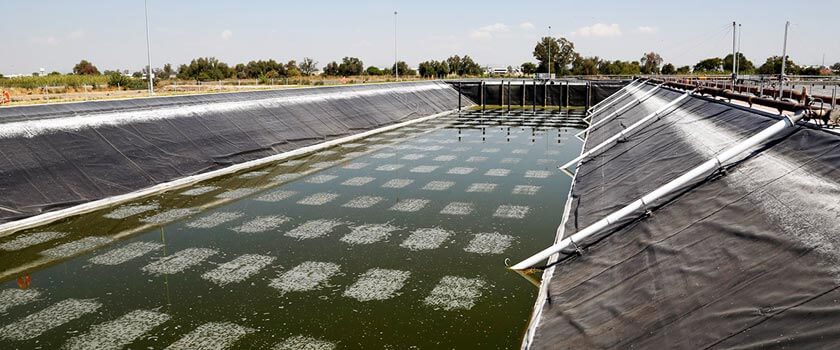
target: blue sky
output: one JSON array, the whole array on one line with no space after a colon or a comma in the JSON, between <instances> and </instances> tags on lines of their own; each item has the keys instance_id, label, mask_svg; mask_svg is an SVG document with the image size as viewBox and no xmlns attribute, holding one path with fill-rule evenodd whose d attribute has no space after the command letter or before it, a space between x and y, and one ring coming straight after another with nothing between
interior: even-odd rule
<instances>
[{"instance_id":1,"label":"blue sky","mask_svg":"<svg viewBox=\"0 0 840 350\"><path fill-rule=\"evenodd\" d=\"M769 55L780 55L785 20L792 21L788 54L799 64L820 64L824 53L827 64L840 61L840 41L837 37L836 1L669 1L436 1L279 1L187 0L175 1L149 0L153 64L158 67L167 62L179 64L199 56L214 56L229 63L268 58L284 61L311 56L322 65L345 56L358 56L368 65L389 66L394 58L394 10L398 11L398 57L412 65L428 59L442 59L452 54L469 54L482 65L497 66L517 65L533 59L531 53L536 40L547 33L550 24L552 35L570 38L583 55L614 59L637 60L646 51L658 51L666 61L681 65L692 65L702 58L725 55L731 51L731 21L743 23L742 50L748 58L759 64ZM146 60L143 0L93 1L2 0L3 19L0 23L4 50L0 57L0 74L30 73L42 68L66 72L81 59L90 59L101 69L141 69Z\"/></svg>"}]
</instances>

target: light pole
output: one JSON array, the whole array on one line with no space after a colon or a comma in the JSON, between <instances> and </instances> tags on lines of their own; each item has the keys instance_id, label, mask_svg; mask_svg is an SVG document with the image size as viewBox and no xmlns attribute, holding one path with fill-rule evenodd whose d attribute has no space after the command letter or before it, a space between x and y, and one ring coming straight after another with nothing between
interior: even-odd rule
<instances>
[{"instance_id":1,"label":"light pole","mask_svg":"<svg viewBox=\"0 0 840 350\"><path fill-rule=\"evenodd\" d=\"M735 67L736 76L736 78L739 73L741 68L740 66L741 62L740 63L741 49L742 24L738 23L738 28L737 51L737 52L733 59L733 63Z\"/></svg>"},{"instance_id":2,"label":"light pole","mask_svg":"<svg viewBox=\"0 0 840 350\"><path fill-rule=\"evenodd\" d=\"M783 52L781 64L781 71L779 79L780 83L779 95L779 99L781 99L783 95L784 83L785 70L786 56L786 52L788 33L790 22L786 20L785 28L785 32L783 46Z\"/></svg>"},{"instance_id":3,"label":"light pole","mask_svg":"<svg viewBox=\"0 0 840 350\"><path fill-rule=\"evenodd\" d=\"M548 63L548 74L549 80L551 77L551 58L550 43L552 42L551 33L551 26L548 26L548 39L546 45L547 43Z\"/></svg>"},{"instance_id":4,"label":"light pole","mask_svg":"<svg viewBox=\"0 0 840 350\"><path fill-rule=\"evenodd\" d=\"M148 65L147 67L148 87L150 96L154 94L153 79L152 63L151 58L150 45L150 41L148 15L148 0L144 0L145 15L147 50Z\"/></svg>"},{"instance_id":5,"label":"light pole","mask_svg":"<svg viewBox=\"0 0 840 350\"><path fill-rule=\"evenodd\" d=\"M398 12L394 10L394 57L395 61L394 66L395 78L398 82L399 78L399 71L397 53L397 18Z\"/></svg>"}]
</instances>

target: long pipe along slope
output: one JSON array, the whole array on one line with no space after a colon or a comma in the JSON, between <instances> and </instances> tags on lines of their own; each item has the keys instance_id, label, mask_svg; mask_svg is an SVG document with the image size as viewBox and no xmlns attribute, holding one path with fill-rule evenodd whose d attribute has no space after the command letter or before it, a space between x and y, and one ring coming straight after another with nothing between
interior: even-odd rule
<instances>
[{"instance_id":1,"label":"long pipe along slope","mask_svg":"<svg viewBox=\"0 0 840 350\"><path fill-rule=\"evenodd\" d=\"M609 121L627 110L631 107L644 102L654 94L658 90L665 84L661 83L662 84L657 85L652 89L635 98L629 102L623 105L608 115L600 119L596 123L592 124L587 128L575 134L575 136L582 139L580 135L586 134L595 128ZM637 90L632 93L638 91L646 84L642 84Z\"/></svg>"},{"instance_id":2,"label":"long pipe along slope","mask_svg":"<svg viewBox=\"0 0 840 350\"><path fill-rule=\"evenodd\" d=\"M685 99L691 95L693 91L689 91L650 114L641 119L620 132L599 144L563 165L558 168L562 170L570 167L575 166L582 160L587 158L621 139L626 137L652 119L660 116L664 112Z\"/></svg>"},{"instance_id":3,"label":"long pipe along slope","mask_svg":"<svg viewBox=\"0 0 840 350\"><path fill-rule=\"evenodd\" d=\"M696 179L720 168L726 162L744 152L772 138L783 131L795 125L804 115L803 111L798 111L792 116L787 116L760 132L726 150L673 180L587 227L511 267L515 270L523 270L531 267L572 245L576 246L575 242L579 242L601 231L620 220L648 207L657 200L674 192L678 189Z\"/></svg>"},{"instance_id":4,"label":"long pipe along slope","mask_svg":"<svg viewBox=\"0 0 840 350\"><path fill-rule=\"evenodd\" d=\"M636 79L618 91L607 98L597 103L590 108L587 112L587 118L592 115L598 113L600 110L608 107L622 98L633 91L640 89L641 87L645 85L643 80ZM635 84L640 83L637 85Z\"/></svg>"}]
</instances>

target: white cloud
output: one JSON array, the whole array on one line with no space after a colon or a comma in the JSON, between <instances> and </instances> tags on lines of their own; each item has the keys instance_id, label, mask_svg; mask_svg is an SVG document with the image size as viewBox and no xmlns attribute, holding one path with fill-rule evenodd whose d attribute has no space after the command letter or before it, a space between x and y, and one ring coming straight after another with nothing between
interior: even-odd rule
<instances>
[{"instance_id":1,"label":"white cloud","mask_svg":"<svg viewBox=\"0 0 840 350\"><path fill-rule=\"evenodd\" d=\"M637 29L638 32L644 34L653 34L658 32L659 28L651 26L639 26Z\"/></svg>"},{"instance_id":2,"label":"white cloud","mask_svg":"<svg viewBox=\"0 0 840 350\"><path fill-rule=\"evenodd\" d=\"M472 31L470 34L470 37L476 39L487 39L492 38L495 34L508 32L511 29L506 24L500 23L495 23L490 25L484 26Z\"/></svg>"},{"instance_id":3,"label":"white cloud","mask_svg":"<svg viewBox=\"0 0 840 350\"><path fill-rule=\"evenodd\" d=\"M71 39L80 39L82 38L86 35L86 31L82 29L79 29L68 33L68 37Z\"/></svg>"},{"instance_id":4,"label":"white cloud","mask_svg":"<svg viewBox=\"0 0 840 350\"><path fill-rule=\"evenodd\" d=\"M622 33L619 24L607 24L597 23L590 26L581 27L571 33L573 36L590 37L617 37L622 35Z\"/></svg>"},{"instance_id":5,"label":"white cloud","mask_svg":"<svg viewBox=\"0 0 840 350\"><path fill-rule=\"evenodd\" d=\"M536 27L530 22L524 22L519 25L519 26L521 29L528 30L534 29Z\"/></svg>"},{"instance_id":6,"label":"white cloud","mask_svg":"<svg viewBox=\"0 0 840 350\"><path fill-rule=\"evenodd\" d=\"M231 31L232 30L226 29L221 32L221 37L223 40L227 40L231 38L233 36L233 32Z\"/></svg>"}]
</instances>

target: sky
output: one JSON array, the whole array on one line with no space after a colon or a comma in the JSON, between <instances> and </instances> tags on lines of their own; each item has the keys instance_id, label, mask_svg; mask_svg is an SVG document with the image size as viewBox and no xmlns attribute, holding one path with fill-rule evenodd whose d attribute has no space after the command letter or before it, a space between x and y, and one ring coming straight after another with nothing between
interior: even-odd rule
<instances>
[{"instance_id":1,"label":"sky","mask_svg":"<svg viewBox=\"0 0 840 350\"><path fill-rule=\"evenodd\" d=\"M176 66L197 57L212 56L231 64L269 58L284 62L312 56L321 66L348 55L361 58L366 65L391 66L395 56L395 22L396 18L396 56L413 66L428 59L440 60L454 54L470 55L481 65L495 67L517 66L526 61L534 61L531 51L539 38L549 34L571 40L579 54L609 59L638 60L644 52L654 51L676 66L691 65L706 57L723 57L732 51L732 20L742 23L741 51L758 66L770 55L781 55L785 20L791 21L788 55L799 64L810 65L840 61L840 40L837 36L837 1L726 0L686 1L538 1L534 0L502 1L409 1L389 0L321 1L148 0L149 8L152 66L159 67L168 62ZM0 10L4 15L0 23L0 74L28 74L39 70L69 72L80 59L90 60L100 69L140 70L147 59L143 0L0 0Z\"/></svg>"}]
</instances>

